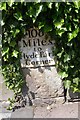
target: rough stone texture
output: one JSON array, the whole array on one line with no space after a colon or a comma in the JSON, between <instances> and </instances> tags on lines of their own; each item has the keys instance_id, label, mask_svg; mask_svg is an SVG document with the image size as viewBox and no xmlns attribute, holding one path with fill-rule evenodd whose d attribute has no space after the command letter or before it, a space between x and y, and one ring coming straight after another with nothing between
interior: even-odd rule
<instances>
[{"instance_id":1,"label":"rough stone texture","mask_svg":"<svg viewBox=\"0 0 80 120\"><path fill-rule=\"evenodd\" d=\"M63 87L62 82L57 73L57 71L55 67L53 66L49 67L44 67L34 68L28 69L30 68L25 68L23 69L23 73L25 77L27 84L27 85L29 88L28 92L29 91L32 92L34 96L34 97L33 103L37 103L35 102L34 101L36 101L40 103L39 101L43 101L44 104L45 102L45 100L50 100L54 102L56 100L53 98L57 97L61 97L61 99L65 99L63 97ZM25 90L27 90L26 88Z\"/></svg>"},{"instance_id":2,"label":"rough stone texture","mask_svg":"<svg viewBox=\"0 0 80 120\"><path fill-rule=\"evenodd\" d=\"M63 104L64 102L64 97L60 97L56 98L51 98L45 99L37 98L33 100L33 104L35 107L44 106L55 104Z\"/></svg>"}]
</instances>

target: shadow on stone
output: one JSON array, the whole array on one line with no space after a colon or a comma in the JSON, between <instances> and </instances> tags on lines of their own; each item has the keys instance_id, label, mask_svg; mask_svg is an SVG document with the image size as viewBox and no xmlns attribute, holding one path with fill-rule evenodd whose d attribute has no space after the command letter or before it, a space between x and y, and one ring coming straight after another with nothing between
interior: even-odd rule
<instances>
[{"instance_id":1,"label":"shadow on stone","mask_svg":"<svg viewBox=\"0 0 80 120\"><path fill-rule=\"evenodd\" d=\"M69 93L70 98L69 102L72 101L72 102L76 102L80 101L80 93L78 92L73 93L71 89L70 88Z\"/></svg>"},{"instance_id":2,"label":"shadow on stone","mask_svg":"<svg viewBox=\"0 0 80 120\"><path fill-rule=\"evenodd\" d=\"M35 99L35 95L34 92L30 91L26 81L26 77L27 75L31 77L31 73L30 75L31 70L28 68L23 68L24 81L25 79L24 84L22 90L23 97L27 98L27 101L26 101L30 107L31 106L33 105L32 100Z\"/></svg>"}]
</instances>

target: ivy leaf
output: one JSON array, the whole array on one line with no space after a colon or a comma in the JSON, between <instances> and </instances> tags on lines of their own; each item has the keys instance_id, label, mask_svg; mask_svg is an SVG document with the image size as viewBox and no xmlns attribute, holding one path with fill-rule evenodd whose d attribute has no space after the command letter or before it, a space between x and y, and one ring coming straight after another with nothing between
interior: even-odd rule
<instances>
[{"instance_id":1,"label":"ivy leaf","mask_svg":"<svg viewBox=\"0 0 80 120\"><path fill-rule=\"evenodd\" d=\"M12 52L12 57L16 57L17 59L19 52L15 50Z\"/></svg>"},{"instance_id":2,"label":"ivy leaf","mask_svg":"<svg viewBox=\"0 0 80 120\"><path fill-rule=\"evenodd\" d=\"M3 20L1 20L1 26L3 26L5 24Z\"/></svg>"},{"instance_id":3,"label":"ivy leaf","mask_svg":"<svg viewBox=\"0 0 80 120\"><path fill-rule=\"evenodd\" d=\"M12 84L8 87L11 89L15 88L14 87L14 84Z\"/></svg>"},{"instance_id":4,"label":"ivy leaf","mask_svg":"<svg viewBox=\"0 0 80 120\"><path fill-rule=\"evenodd\" d=\"M7 52L8 54L9 48L10 47L4 47L2 51L2 56L4 56Z\"/></svg>"},{"instance_id":5,"label":"ivy leaf","mask_svg":"<svg viewBox=\"0 0 80 120\"><path fill-rule=\"evenodd\" d=\"M21 88L19 88L18 91L19 94L21 92Z\"/></svg>"},{"instance_id":6,"label":"ivy leaf","mask_svg":"<svg viewBox=\"0 0 80 120\"><path fill-rule=\"evenodd\" d=\"M39 29L40 29L44 27L44 23L43 22L39 22L39 27L38 25Z\"/></svg>"},{"instance_id":7,"label":"ivy leaf","mask_svg":"<svg viewBox=\"0 0 80 120\"><path fill-rule=\"evenodd\" d=\"M80 91L77 87L73 87L73 93L78 92L80 92Z\"/></svg>"},{"instance_id":8,"label":"ivy leaf","mask_svg":"<svg viewBox=\"0 0 80 120\"><path fill-rule=\"evenodd\" d=\"M6 10L6 2L2 2L1 5L2 10Z\"/></svg>"},{"instance_id":9,"label":"ivy leaf","mask_svg":"<svg viewBox=\"0 0 80 120\"><path fill-rule=\"evenodd\" d=\"M75 1L74 3L77 9L78 8L79 10L80 6L80 1Z\"/></svg>"},{"instance_id":10,"label":"ivy leaf","mask_svg":"<svg viewBox=\"0 0 80 120\"><path fill-rule=\"evenodd\" d=\"M15 29L10 31L14 37L15 39L16 35L21 31L19 29Z\"/></svg>"},{"instance_id":11,"label":"ivy leaf","mask_svg":"<svg viewBox=\"0 0 80 120\"><path fill-rule=\"evenodd\" d=\"M70 60L70 56L67 54L65 54L64 57L64 62L66 62Z\"/></svg>"},{"instance_id":12,"label":"ivy leaf","mask_svg":"<svg viewBox=\"0 0 80 120\"><path fill-rule=\"evenodd\" d=\"M15 47L16 43L16 41L11 41L10 44L11 47Z\"/></svg>"},{"instance_id":13,"label":"ivy leaf","mask_svg":"<svg viewBox=\"0 0 80 120\"><path fill-rule=\"evenodd\" d=\"M56 30L60 37L61 35L62 37L62 34L66 31L68 30L65 28L59 28L61 29L56 29Z\"/></svg>"},{"instance_id":14,"label":"ivy leaf","mask_svg":"<svg viewBox=\"0 0 80 120\"><path fill-rule=\"evenodd\" d=\"M61 71L60 73L59 71L59 75L60 75L62 79L65 78L69 77L67 76L69 75L65 72Z\"/></svg>"},{"instance_id":15,"label":"ivy leaf","mask_svg":"<svg viewBox=\"0 0 80 120\"><path fill-rule=\"evenodd\" d=\"M11 0L8 2L6 3L11 7L13 5L14 1L15 0Z\"/></svg>"},{"instance_id":16,"label":"ivy leaf","mask_svg":"<svg viewBox=\"0 0 80 120\"><path fill-rule=\"evenodd\" d=\"M52 26L48 25L44 25L44 32L48 32L52 30Z\"/></svg>"},{"instance_id":17,"label":"ivy leaf","mask_svg":"<svg viewBox=\"0 0 80 120\"><path fill-rule=\"evenodd\" d=\"M12 110L12 108L14 107L10 106L6 109L8 110Z\"/></svg>"},{"instance_id":18,"label":"ivy leaf","mask_svg":"<svg viewBox=\"0 0 80 120\"><path fill-rule=\"evenodd\" d=\"M61 19L61 21L59 23L58 20L55 22L54 23L55 27L60 28L61 28L61 27L64 23L64 19Z\"/></svg>"},{"instance_id":19,"label":"ivy leaf","mask_svg":"<svg viewBox=\"0 0 80 120\"><path fill-rule=\"evenodd\" d=\"M73 83L77 83L75 84L78 85L80 80L78 77L73 79Z\"/></svg>"},{"instance_id":20,"label":"ivy leaf","mask_svg":"<svg viewBox=\"0 0 80 120\"><path fill-rule=\"evenodd\" d=\"M65 88L69 89L71 84L71 81L70 80L66 80L65 82L64 80L64 84Z\"/></svg>"},{"instance_id":21,"label":"ivy leaf","mask_svg":"<svg viewBox=\"0 0 80 120\"><path fill-rule=\"evenodd\" d=\"M60 58L61 58L64 51L63 49L61 52L56 55Z\"/></svg>"},{"instance_id":22,"label":"ivy leaf","mask_svg":"<svg viewBox=\"0 0 80 120\"><path fill-rule=\"evenodd\" d=\"M78 6L80 9L80 1L78 1Z\"/></svg>"},{"instance_id":23,"label":"ivy leaf","mask_svg":"<svg viewBox=\"0 0 80 120\"><path fill-rule=\"evenodd\" d=\"M18 12L14 14L14 17L18 20L23 20L22 17L21 13L18 11Z\"/></svg>"},{"instance_id":24,"label":"ivy leaf","mask_svg":"<svg viewBox=\"0 0 80 120\"><path fill-rule=\"evenodd\" d=\"M14 34L14 38L20 31L19 29L16 29Z\"/></svg>"},{"instance_id":25,"label":"ivy leaf","mask_svg":"<svg viewBox=\"0 0 80 120\"><path fill-rule=\"evenodd\" d=\"M51 10L52 7L52 3L49 3L48 6Z\"/></svg>"},{"instance_id":26,"label":"ivy leaf","mask_svg":"<svg viewBox=\"0 0 80 120\"><path fill-rule=\"evenodd\" d=\"M69 38L68 41L70 41L77 36L78 32L79 32L79 28L75 28L77 29L75 30L71 33L68 33Z\"/></svg>"},{"instance_id":27,"label":"ivy leaf","mask_svg":"<svg viewBox=\"0 0 80 120\"><path fill-rule=\"evenodd\" d=\"M62 52L61 52L56 55L60 58L61 58L62 54Z\"/></svg>"},{"instance_id":28,"label":"ivy leaf","mask_svg":"<svg viewBox=\"0 0 80 120\"><path fill-rule=\"evenodd\" d=\"M36 17L37 17L41 11L42 9L42 5L37 6L39 5L36 6L37 9L35 18Z\"/></svg>"}]
</instances>

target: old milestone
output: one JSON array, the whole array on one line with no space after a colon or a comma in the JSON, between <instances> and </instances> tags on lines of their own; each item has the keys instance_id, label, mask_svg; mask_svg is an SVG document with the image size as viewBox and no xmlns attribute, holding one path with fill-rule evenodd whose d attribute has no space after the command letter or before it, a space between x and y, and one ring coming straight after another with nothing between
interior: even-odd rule
<instances>
[{"instance_id":1,"label":"old milestone","mask_svg":"<svg viewBox=\"0 0 80 120\"><path fill-rule=\"evenodd\" d=\"M51 40L49 36L47 37L46 38L46 34L45 34L41 31L37 29L32 29L28 30L25 36L21 40L19 43L20 49L22 53L21 62L21 66L24 67L32 67L36 66L34 67L43 66L54 65L55 63L53 59L53 57L52 50L51 50L54 45L54 41Z\"/></svg>"},{"instance_id":2,"label":"old milestone","mask_svg":"<svg viewBox=\"0 0 80 120\"><path fill-rule=\"evenodd\" d=\"M55 45L55 41L51 39L49 35L46 33L44 33L40 30L36 28L32 28L28 30L27 31L25 35L19 42L20 50L22 54L21 59L20 58L21 65L24 75L26 79L26 82L29 87L29 89L33 94L34 92L35 99L33 100L34 104L41 102L41 104L43 104L43 100L45 104L46 102L44 101L51 101L53 102L56 97L61 99L62 98L63 100L63 88L62 81L59 76L56 69L55 64L54 57L52 51L52 49Z\"/></svg>"}]
</instances>

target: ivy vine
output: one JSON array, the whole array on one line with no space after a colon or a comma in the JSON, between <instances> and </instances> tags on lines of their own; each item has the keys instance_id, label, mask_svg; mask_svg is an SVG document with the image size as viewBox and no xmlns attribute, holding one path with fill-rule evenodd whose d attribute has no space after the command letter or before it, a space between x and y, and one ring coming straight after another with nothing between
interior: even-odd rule
<instances>
[{"instance_id":1,"label":"ivy vine","mask_svg":"<svg viewBox=\"0 0 80 120\"><path fill-rule=\"evenodd\" d=\"M5 82L8 88L14 91L14 94L20 94L22 90L22 87L24 82L20 65L20 60L21 54L18 47L18 41L26 34L26 30L34 26L37 27L43 31L48 33L52 36L51 37L55 39L55 46L53 49L53 53L55 57L56 61L56 67L58 68L58 72L63 80L65 88L72 88L73 92L80 92L80 51L80 2L54 2L28 2L2 2L0 8L1 6L2 12L2 19L1 23L2 27L2 70L5 80Z\"/></svg>"}]
</instances>

